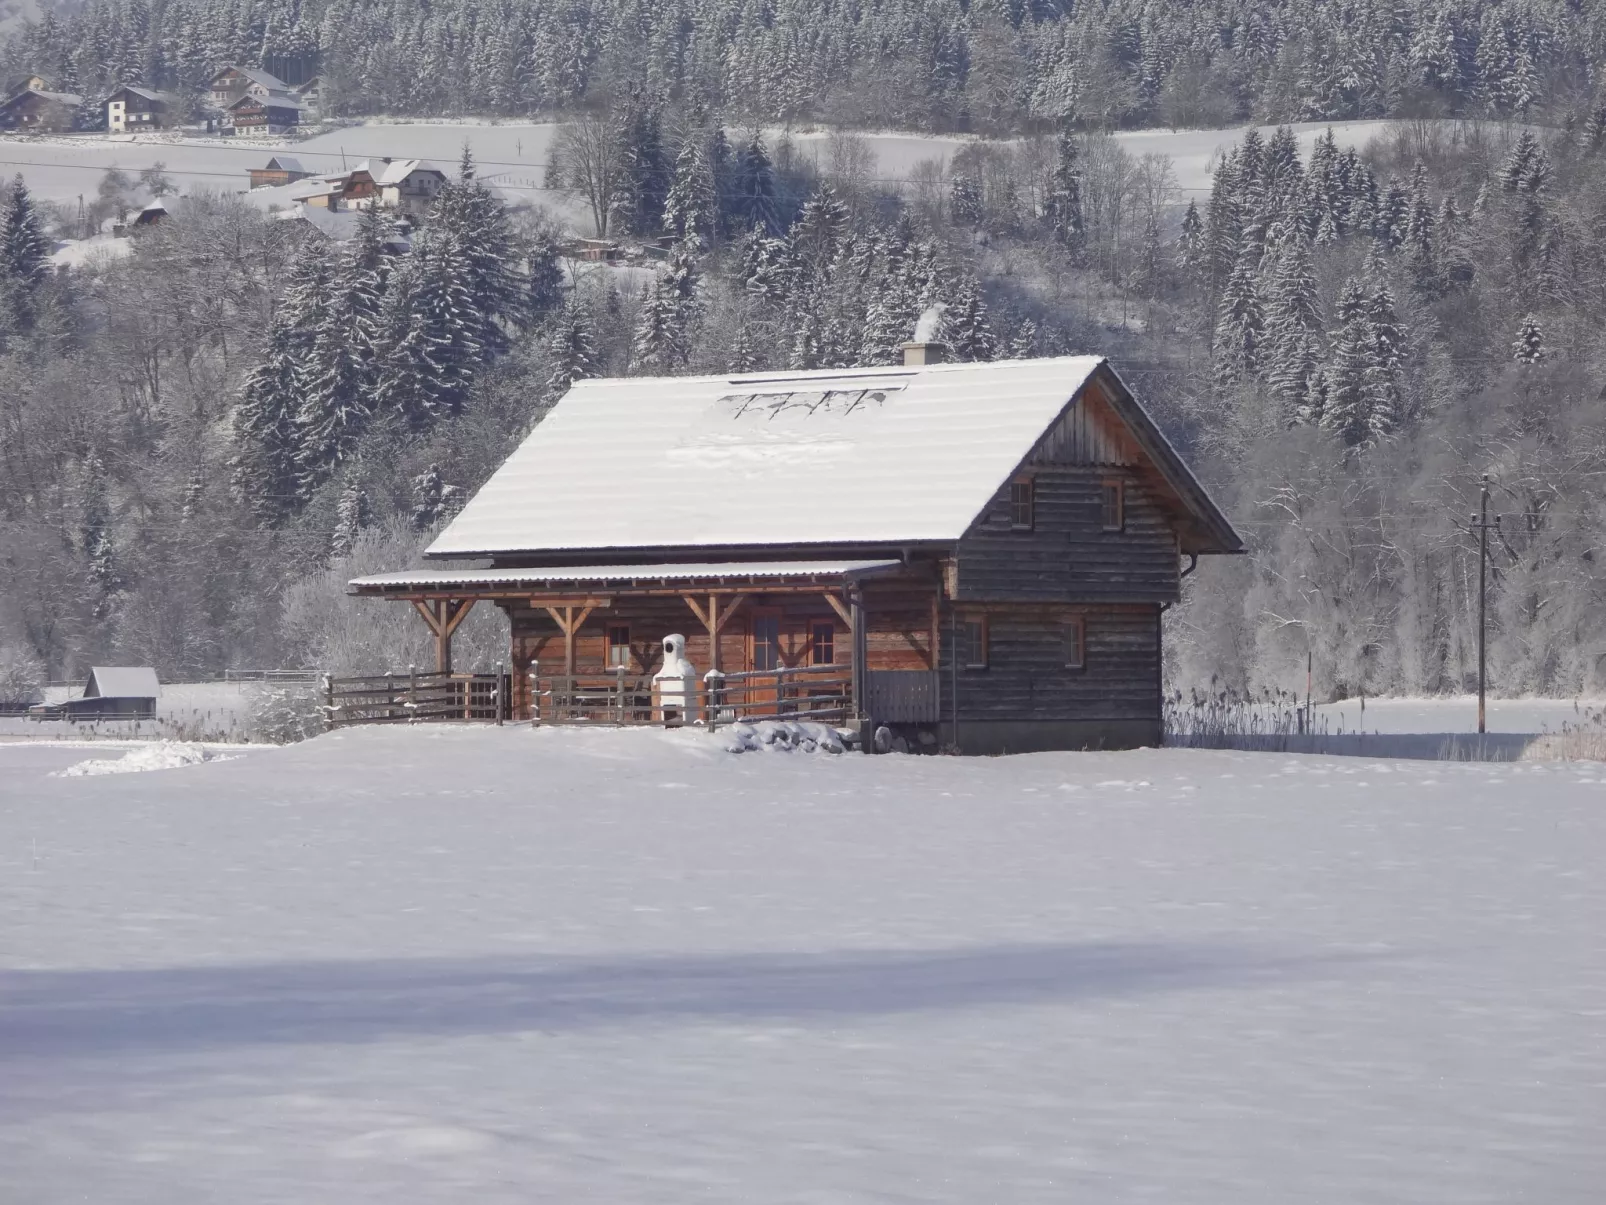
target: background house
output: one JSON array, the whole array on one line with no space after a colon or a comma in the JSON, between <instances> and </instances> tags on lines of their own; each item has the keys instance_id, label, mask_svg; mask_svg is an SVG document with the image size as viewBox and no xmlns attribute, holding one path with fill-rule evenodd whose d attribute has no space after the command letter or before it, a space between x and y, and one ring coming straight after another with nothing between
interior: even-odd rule
<instances>
[{"instance_id":1,"label":"background house","mask_svg":"<svg viewBox=\"0 0 1606 1205\"><path fill-rule=\"evenodd\" d=\"M0 129L44 133L68 132L78 127L83 98L75 94L27 89L0 103Z\"/></svg>"},{"instance_id":2,"label":"background house","mask_svg":"<svg viewBox=\"0 0 1606 1205\"><path fill-rule=\"evenodd\" d=\"M360 162L349 174L341 203L352 208L368 208L375 205L414 217L424 214L447 181L446 174L428 162L416 159L384 159Z\"/></svg>"},{"instance_id":3,"label":"background house","mask_svg":"<svg viewBox=\"0 0 1606 1205\"><path fill-rule=\"evenodd\" d=\"M107 131L116 133L165 128L176 123L181 113L181 101L171 94L130 85L119 88L108 96L105 102Z\"/></svg>"},{"instance_id":4,"label":"background house","mask_svg":"<svg viewBox=\"0 0 1606 1205\"><path fill-rule=\"evenodd\" d=\"M227 120L236 133L250 135L270 135L282 133L298 125L302 107L287 93L274 93L263 99L249 92L232 103L227 110Z\"/></svg>"},{"instance_id":5,"label":"background house","mask_svg":"<svg viewBox=\"0 0 1606 1205\"><path fill-rule=\"evenodd\" d=\"M290 95L291 86L273 75L258 68L229 66L222 69L213 76L207 86L211 102L218 109L226 111L237 101L248 94L264 101L274 94Z\"/></svg>"}]
</instances>

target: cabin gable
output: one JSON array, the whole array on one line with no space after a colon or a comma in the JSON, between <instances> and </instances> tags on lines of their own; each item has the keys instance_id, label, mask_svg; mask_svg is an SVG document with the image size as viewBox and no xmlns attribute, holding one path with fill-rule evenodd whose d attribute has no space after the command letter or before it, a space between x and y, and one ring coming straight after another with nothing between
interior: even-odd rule
<instances>
[{"instance_id":1,"label":"cabin gable","mask_svg":"<svg viewBox=\"0 0 1606 1205\"><path fill-rule=\"evenodd\" d=\"M1065 600L1134 603L1168 603L1178 599L1180 586L1179 533L1174 504L1153 466L1119 419L1091 387L1083 387L994 495L956 546L952 576L954 599L1023 602Z\"/></svg>"}]
</instances>

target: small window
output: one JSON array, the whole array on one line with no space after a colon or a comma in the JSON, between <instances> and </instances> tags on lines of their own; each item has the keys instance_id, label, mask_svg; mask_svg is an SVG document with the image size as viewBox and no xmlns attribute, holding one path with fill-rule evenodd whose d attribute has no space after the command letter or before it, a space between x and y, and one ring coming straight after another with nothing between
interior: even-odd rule
<instances>
[{"instance_id":1,"label":"small window","mask_svg":"<svg viewBox=\"0 0 1606 1205\"><path fill-rule=\"evenodd\" d=\"M835 649L834 645L835 625L829 621L818 621L812 624L810 633L811 663L818 666L835 664Z\"/></svg>"},{"instance_id":2,"label":"small window","mask_svg":"<svg viewBox=\"0 0 1606 1205\"><path fill-rule=\"evenodd\" d=\"M1011 486L1011 504L1010 519L1012 528L1018 530L1030 530L1034 527L1035 515L1035 497L1034 482L1030 479L1014 481Z\"/></svg>"},{"instance_id":3,"label":"small window","mask_svg":"<svg viewBox=\"0 0 1606 1205\"><path fill-rule=\"evenodd\" d=\"M1084 669L1086 664L1085 622L1080 615L1066 618L1063 628L1064 651L1066 668L1076 670Z\"/></svg>"},{"instance_id":4,"label":"small window","mask_svg":"<svg viewBox=\"0 0 1606 1205\"><path fill-rule=\"evenodd\" d=\"M987 667L989 662L989 634L986 616L971 616L964 621L965 637L965 667L973 669L982 669Z\"/></svg>"},{"instance_id":5,"label":"small window","mask_svg":"<svg viewBox=\"0 0 1606 1205\"><path fill-rule=\"evenodd\" d=\"M607 627L607 664L609 668L631 665L632 655L630 641L630 629L628 625L614 624Z\"/></svg>"},{"instance_id":6,"label":"small window","mask_svg":"<svg viewBox=\"0 0 1606 1205\"><path fill-rule=\"evenodd\" d=\"M1120 531L1124 529L1124 482L1119 480L1106 480L1102 486L1102 528L1107 531Z\"/></svg>"}]
</instances>

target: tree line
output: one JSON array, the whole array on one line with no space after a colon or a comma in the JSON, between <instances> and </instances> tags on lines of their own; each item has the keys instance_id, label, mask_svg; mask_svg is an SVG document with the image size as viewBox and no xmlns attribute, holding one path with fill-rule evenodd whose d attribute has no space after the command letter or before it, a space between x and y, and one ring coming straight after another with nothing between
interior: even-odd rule
<instances>
[{"instance_id":1,"label":"tree line","mask_svg":"<svg viewBox=\"0 0 1606 1205\"><path fill-rule=\"evenodd\" d=\"M178 198L169 220L137 235L126 258L55 275L43 266L53 217L14 182L3 197L0 375L0 643L58 676L101 658L149 662L175 677L253 663L372 669L418 637L406 616L371 607L354 628L339 593L344 574L405 564L575 380L590 376L785 370L891 362L926 310L960 359L1092 351L1109 355L1249 537L1251 556L1202 568L1169 618L1170 671L1181 680L1290 685L1312 657L1320 693L1464 690L1474 667L1477 563L1466 521L1487 473L1503 524L1492 551L1492 663L1497 689L1572 692L1598 682L1594 651L1606 651L1606 592L1598 566L1606 460L1601 331L1606 328L1606 133L1586 106L1554 133L1476 123L1403 125L1365 148L1251 132L1217 167L1208 198L1185 204L1166 160L1129 154L1106 135L1062 133L971 147L893 187L872 177L852 134L833 138L818 168L750 131L627 103L607 116L609 220L662 248L655 266L615 266L569 257L539 212L508 209L466 161L407 246L372 212L345 245L221 197ZM722 172L747 172L748 187L721 187ZM584 198L583 176L559 183Z\"/></svg>"},{"instance_id":2,"label":"tree line","mask_svg":"<svg viewBox=\"0 0 1606 1205\"><path fill-rule=\"evenodd\" d=\"M710 0L643 5L639 0L93 0L67 14L51 10L10 37L0 53L5 76L45 72L61 90L97 95L130 82L195 96L220 66L293 64L322 73L326 109L333 114L531 114L592 109L617 102L633 88L743 120L1000 132L1067 123L1087 128L1225 125L1412 115L1544 118L1591 96L1606 47L1606 25L1599 0L1305 0L1071 4L1061 0L892 0L872 5L796 0L756 5Z\"/></svg>"}]
</instances>

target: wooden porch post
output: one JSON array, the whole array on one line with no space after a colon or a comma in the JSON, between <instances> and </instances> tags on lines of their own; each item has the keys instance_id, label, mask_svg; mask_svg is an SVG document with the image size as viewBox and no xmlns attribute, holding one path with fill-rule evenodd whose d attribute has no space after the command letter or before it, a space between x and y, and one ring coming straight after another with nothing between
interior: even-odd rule
<instances>
[{"instance_id":1,"label":"wooden porch post","mask_svg":"<svg viewBox=\"0 0 1606 1205\"><path fill-rule=\"evenodd\" d=\"M865 716L867 661L867 644L866 617L862 590L856 584L850 592L850 625L852 629L852 691L854 716L859 722L869 717Z\"/></svg>"},{"instance_id":2,"label":"wooden porch post","mask_svg":"<svg viewBox=\"0 0 1606 1205\"><path fill-rule=\"evenodd\" d=\"M727 621L746 600L747 594L730 595L721 611L718 594L709 593L706 611L692 594L682 595L683 599L708 632L710 643L710 670L720 670L720 635Z\"/></svg>"},{"instance_id":3,"label":"wooden porch post","mask_svg":"<svg viewBox=\"0 0 1606 1205\"><path fill-rule=\"evenodd\" d=\"M453 634L472 609L476 601L474 598L439 598L428 600L415 600L413 606L424 618L434 637L436 650L436 673L450 674L452 670L451 639Z\"/></svg>"},{"instance_id":4,"label":"wooden porch post","mask_svg":"<svg viewBox=\"0 0 1606 1205\"><path fill-rule=\"evenodd\" d=\"M547 611L564 636L565 662L565 675L572 678L576 671L576 651L575 642L578 631L597 608L611 606L611 599L588 599L578 603L537 604Z\"/></svg>"}]
</instances>

